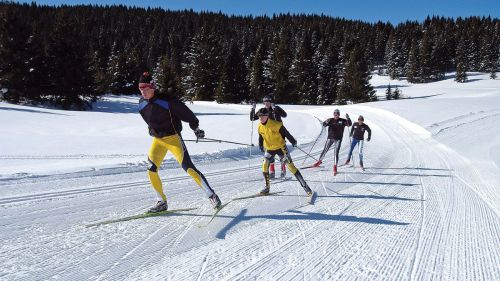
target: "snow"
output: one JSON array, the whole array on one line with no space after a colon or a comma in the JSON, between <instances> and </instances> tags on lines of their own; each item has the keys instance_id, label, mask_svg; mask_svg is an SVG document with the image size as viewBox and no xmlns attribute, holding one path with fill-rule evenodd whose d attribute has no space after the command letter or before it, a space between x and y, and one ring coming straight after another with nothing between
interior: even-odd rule
<instances>
[{"instance_id":1,"label":"snow","mask_svg":"<svg viewBox=\"0 0 500 281\"><path fill-rule=\"evenodd\" d=\"M290 114L283 122L305 151L310 151L314 159L320 155L326 136L319 121L331 117L335 107L355 120L361 113L373 131L372 140L364 145L365 171L349 166L340 167L337 177L331 173L333 151L328 152L322 168L301 170L305 179L319 195L313 205L307 204L305 194L297 181L273 181L271 191L285 191L278 195L230 202L208 227L202 228L213 212L208 201L190 178L169 155L160 171L170 209L197 208L171 215L90 227L85 226L101 221L139 214L154 204L155 196L146 174L146 159L151 140L143 121L136 112L138 97L108 96L89 112L67 111L0 103L0 238L0 280L11 280L319 280L500 280L500 194L500 131L496 128L500 118L500 80L490 80L488 74L469 73L469 83L457 84L450 73L444 81L416 85L375 75L371 80L381 98L388 84L399 87L405 99L341 106L281 106ZM254 194L264 186L261 170L261 156L258 148L224 143L202 143L186 142L196 167L203 172L224 203L236 197ZM257 143L256 123L248 120L249 105L218 104L211 102L196 102L188 105L197 115L207 137L245 143ZM300 150L289 147L297 168L312 163ZM341 162L345 161L348 139L345 135L341 151ZM186 140L195 138L186 123L182 134Z\"/></svg>"}]
</instances>

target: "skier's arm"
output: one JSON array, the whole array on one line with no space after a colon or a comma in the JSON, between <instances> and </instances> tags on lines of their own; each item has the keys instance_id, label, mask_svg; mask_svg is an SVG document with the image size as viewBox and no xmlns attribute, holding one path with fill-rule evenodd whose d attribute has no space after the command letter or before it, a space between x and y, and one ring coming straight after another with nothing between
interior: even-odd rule
<instances>
[{"instance_id":1,"label":"skier's arm","mask_svg":"<svg viewBox=\"0 0 500 281\"><path fill-rule=\"evenodd\" d=\"M294 147L297 143L297 141L295 139L288 131L284 126L281 126L279 130L279 131L283 138L287 138Z\"/></svg>"},{"instance_id":2,"label":"skier's arm","mask_svg":"<svg viewBox=\"0 0 500 281\"><path fill-rule=\"evenodd\" d=\"M366 126L366 130L368 131L368 136L367 141L370 141L371 137L371 130L369 126L368 125L364 125Z\"/></svg>"},{"instance_id":3,"label":"skier's arm","mask_svg":"<svg viewBox=\"0 0 500 281\"><path fill-rule=\"evenodd\" d=\"M284 118L288 117L287 116L287 114L281 107L277 106L275 107L278 114L280 116Z\"/></svg>"},{"instance_id":4,"label":"skier's arm","mask_svg":"<svg viewBox=\"0 0 500 281\"><path fill-rule=\"evenodd\" d=\"M332 119L329 118L327 119L323 122L323 126L325 127L329 126L330 120Z\"/></svg>"},{"instance_id":5,"label":"skier's arm","mask_svg":"<svg viewBox=\"0 0 500 281\"><path fill-rule=\"evenodd\" d=\"M264 152L263 142L263 138L261 134L259 134L259 147L262 152Z\"/></svg>"},{"instance_id":6,"label":"skier's arm","mask_svg":"<svg viewBox=\"0 0 500 281\"><path fill-rule=\"evenodd\" d=\"M349 136L352 137L354 132L354 126L352 126L350 132Z\"/></svg>"},{"instance_id":7,"label":"skier's arm","mask_svg":"<svg viewBox=\"0 0 500 281\"><path fill-rule=\"evenodd\" d=\"M351 119L350 119L348 114L346 114L346 121L348 126L352 126L352 122Z\"/></svg>"},{"instance_id":8,"label":"skier's arm","mask_svg":"<svg viewBox=\"0 0 500 281\"><path fill-rule=\"evenodd\" d=\"M197 129L199 125L199 121L198 119L192 111L182 102L178 100L174 99L169 101L170 106L170 110L176 117L185 122L188 122L191 129L193 130Z\"/></svg>"}]
</instances>

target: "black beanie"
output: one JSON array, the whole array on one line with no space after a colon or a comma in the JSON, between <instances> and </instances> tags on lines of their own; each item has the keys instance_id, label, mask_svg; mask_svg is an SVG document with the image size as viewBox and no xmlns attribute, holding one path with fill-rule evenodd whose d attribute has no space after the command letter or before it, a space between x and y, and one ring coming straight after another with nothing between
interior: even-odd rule
<instances>
[{"instance_id":1,"label":"black beanie","mask_svg":"<svg viewBox=\"0 0 500 281\"><path fill-rule=\"evenodd\" d=\"M147 72L145 72L141 75L139 79L139 83L147 83L154 84L153 79L150 73L146 71Z\"/></svg>"}]
</instances>

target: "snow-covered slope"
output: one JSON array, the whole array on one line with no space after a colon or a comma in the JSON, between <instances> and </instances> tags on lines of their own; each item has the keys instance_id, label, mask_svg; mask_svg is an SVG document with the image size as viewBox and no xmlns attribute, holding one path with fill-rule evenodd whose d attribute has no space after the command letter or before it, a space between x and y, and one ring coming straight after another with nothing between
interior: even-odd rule
<instances>
[{"instance_id":1,"label":"snow-covered slope","mask_svg":"<svg viewBox=\"0 0 500 281\"><path fill-rule=\"evenodd\" d=\"M272 190L285 192L278 195L231 202L207 228L198 227L210 219L212 212L208 201L190 178L171 160L167 160L160 173L164 181L170 209L197 208L167 216L129 221L87 228L92 223L141 213L154 203L154 196L142 164L150 142L141 119L134 111L135 99L111 97L98 105L96 112L71 112L0 104L0 117L6 126L0 127L0 238L0 279L13 280L395 280L500 280L499 162L500 130L496 130L500 101L500 81L487 80L487 75L472 74L473 82L459 84L449 80L423 85L413 85L391 80L391 86L400 83L406 99L339 107L343 115L347 111L354 119L361 113L373 131L372 141L365 143L365 172L353 167L341 167L337 177L332 174L332 151L328 154L322 168L301 170L305 178L318 195L314 205L307 204L304 191L296 181L273 181ZM188 146L197 166L225 202L240 196L255 194L263 185L258 151L227 144L192 144ZM248 120L248 106L197 103L189 106L197 113L208 136L242 142L250 142L251 124ZM334 106L285 106L290 116L283 121L305 150L317 158L327 136L318 121L331 116ZM303 165L305 154L294 148L290 154L299 168ZM377 76L372 80L382 96L385 90L386 78ZM341 152L341 161L345 160L348 140L346 135ZM190 130L185 128L185 139L192 138Z\"/></svg>"}]
</instances>

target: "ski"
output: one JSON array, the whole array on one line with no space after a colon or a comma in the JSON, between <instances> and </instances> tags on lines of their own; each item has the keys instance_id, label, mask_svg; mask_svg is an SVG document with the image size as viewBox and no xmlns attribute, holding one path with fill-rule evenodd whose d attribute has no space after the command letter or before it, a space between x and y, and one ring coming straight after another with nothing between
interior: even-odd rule
<instances>
[{"instance_id":1,"label":"ski","mask_svg":"<svg viewBox=\"0 0 500 281\"><path fill-rule=\"evenodd\" d=\"M321 168L321 166L310 165L310 166L301 167L300 169L303 170L304 169L317 168Z\"/></svg>"},{"instance_id":2,"label":"ski","mask_svg":"<svg viewBox=\"0 0 500 281\"><path fill-rule=\"evenodd\" d=\"M259 193L247 196L240 197L234 198L231 200L233 201L247 199L255 198L260 197L274 195L286 192L284 191L279 191L277 192L270 192L267 194L261 194Z\"/></svg>"},{"instance_id":3,"label":"ski","mask_svg":"<svg viewBox=\"0 0 500 281\"><path fill-rule=\"evenodd\" d=\"M166 216L177 213L191 211L196 209L198 208L185 208L181 209L177 209L167 210L159 212L153 213L147 212L142 214L125 217L117 219L103 221L91 224L86 225L87 228L90 227L98 226L115 223L133 220L147 218L149 217Z\"/></svg>"},{"instance_id":4,"label":"ski","mask_svg":"<svg viewBox=\"0 0 500 281\"><path fill-rule=\"evenodd\" d=\"M215 218L221 210L225 207L234 200L231 200L219 206L215 211L208 222L207 223L202 225L198 225L199 228L207 227Z\"/></svg>"}]
</instances>

